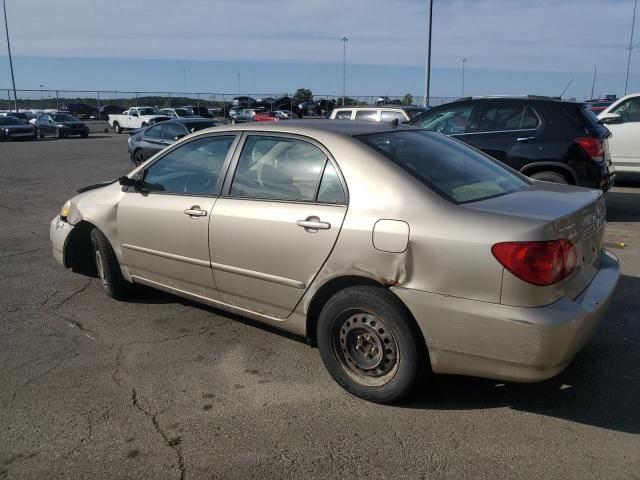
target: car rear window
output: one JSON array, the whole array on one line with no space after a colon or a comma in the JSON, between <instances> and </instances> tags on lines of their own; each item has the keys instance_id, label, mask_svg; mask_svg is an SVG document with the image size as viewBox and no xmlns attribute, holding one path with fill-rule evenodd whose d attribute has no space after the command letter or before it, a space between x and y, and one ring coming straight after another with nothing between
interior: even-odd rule
<instances>
[{"instance_id":1,"label":"car rear window","mask_svg":"<svg viewBox=\"0 0 640 480\"><path fill-rule=\"evenodd\" d=\"M440 195L457 204L472 202L503 195L526 188L529 184L525 179L512 172L498 162L460 142L442 135L422 130L412 131L407 130L364 135L356 137L388 158Z\"/></svg>"}]
</instances>

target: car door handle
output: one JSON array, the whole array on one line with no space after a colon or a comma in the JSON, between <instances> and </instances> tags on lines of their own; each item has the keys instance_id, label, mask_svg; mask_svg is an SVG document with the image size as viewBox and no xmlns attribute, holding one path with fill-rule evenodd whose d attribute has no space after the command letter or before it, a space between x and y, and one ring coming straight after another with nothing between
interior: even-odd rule
<instances>
[{"instance_id":1,"label":"car door handle","mask_svg":"<svg viewBox=\"0 0 640 480\"><path fill-rule=\"evenodd\" d=\"M295 223L299 226L309 230L327 230L331 228L331 224L327 222L323 222L317 217L309 217L304 220L299 220Z\"/></svg>"},{"instance_id":2,"label":"car door handle","mask_svg":"<svg viewBox=\"0 0 640 480\"><path fill-rule=\"evenodd\" d=\"M196 205L194 206L193 206L189 209L185 209L184 212L185 214L190 216L193 217L202 217L207 215L207 211L203 210L197 205Z\"/></svg>"},{"instance_id":3,"label":"car door handle","mask_svg":"<svg viewBox=\"0 0 640 480\"><path fill-rule=\"evenodd\" d=\"M530 136L532 137L520 137L516 139L517 142L524 143L531 142L529 141L535 140L535 137L534 137Z\"/></svg>"}]
</instances>

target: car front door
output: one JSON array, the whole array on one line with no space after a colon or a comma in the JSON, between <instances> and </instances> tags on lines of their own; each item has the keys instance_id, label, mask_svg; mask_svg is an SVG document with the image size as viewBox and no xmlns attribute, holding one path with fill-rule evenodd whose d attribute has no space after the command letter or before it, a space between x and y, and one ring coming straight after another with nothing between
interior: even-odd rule
<instances>
[{"instance_id":1,"label":"car front door","mask_svg":"<svg viewBox=\"0 0 640 480\"><path fill-rule=\"evenodd\" d=\"M138 121L139 117L139 112L135 109L130 109L127 118L126 128L139 128L140 126L140 122Z\"/></svg>"},{"instance_id":2,"label":"car front door","mask_svg":"<svg viewBox=\"0 0 640 480\"><path fill-rule=\"evenodd\" d=\"M227 175L223 195L214 206L210 230L211 255L215 281L223 302L242 308L283 319L290 314L329 255L338 237L347 208L346 191L334 163L325 149L311 140L286 135L252 134L245 137L241 153L236 153L234 175Z\"/></svg>"},{"instance_id":3,"label":"car front door","mask_svg":"<svg viewBox=\"0 0 640 480\"><path fill-rule=\"evenodd\" d=\"M620 115L620 123L607 123L606 127L612 132L612 136L609 140L609 147L612 160L615 165L619 166L621 170L631 167L636 167L640 172L640 96L628 99L612 109L609 113L614 113Z\"/></svg>"},{"instance_id":4,"label":"car front door","mask_svg":"<svg viewBox=\"0 0 640 480\"><path fill-rule=\"evenodd\" d=\"M477 114L473 117L469 132L461 139L466 143L481 150L489 155L518 170L532 161L538 159L540 152L539 146L543 140L541 136L542 132L540 118L532 107L521 102L491 102L483 103Z\"/></svg>"},{"instance_id":5,"label":"car front door","mask_svg":"<svg viewBox=\"0 0 640 480\"><path fill-rule=\"evenodd\" d=\"M225 169L236 141L236 136L220 134L196 138L173 148L138 174L144 188L137 190L128 187L117 208L117 227L124 263L134 277L156 286L163 286L207 298L218 299L211 269L209 250L209 222L212 210L219 194Z\"/></svg>"}]
</instances>

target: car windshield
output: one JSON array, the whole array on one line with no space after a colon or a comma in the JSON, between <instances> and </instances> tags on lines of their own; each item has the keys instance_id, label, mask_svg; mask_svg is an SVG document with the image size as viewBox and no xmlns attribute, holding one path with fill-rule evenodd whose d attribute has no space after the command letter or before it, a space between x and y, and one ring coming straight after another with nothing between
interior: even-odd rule
<instances>
[{"instance_id":1,"label":"car windshield","mask_svg":"<svg viewBox=\"0 0 640 480\"><path fill-rule=\"evenodd\" d=\"M521 177L513 173L493 159L453 139L426 131L406 131L400 131L363 135L357 138L381 153L440 195L455 203L466 203L503 195L526 188L529 184Z\"/></svg>"},{"instance_id":2,"label":"car windshield","mask_svg":"<svg viewBox=\"0 0 640 480\"><path fill-rule=\"evenodd\" d=\"M26 123L24 121L17 118L11 117L0 117L0 125L18 125Z\"/></svg>"},{"instance_id":3,"label":"car windshield","mask_svg":"<svg viewBox=\"0 0 640 480\"><path fill-rule=\"evenodd\" d=\"M175 111L175 112L178 117L181 117L192 116L191 112L189 110L185 109L178 108L173 110Z\"/></svg>"},{"instance_id":4,"label":"car windshield","mask_svg":"<svg viewBox=\"0 0 640 480\"><path fill-rule=\"evenodd\" d=\"M138 113L141 115L153 115L158 114L157 110L153 108L138 108Z\"/></svg>"},{"instance_id":5,"label":"car windshield","mask_svg":"<svg viewBox=\"0 0 640 480\"><path fill-rule=\"evenodd\" d=\"M78 121L78 119L68 114L54 114L53 117L54 120L59 122L63 122Z\"/></svg>"}]
</instances>

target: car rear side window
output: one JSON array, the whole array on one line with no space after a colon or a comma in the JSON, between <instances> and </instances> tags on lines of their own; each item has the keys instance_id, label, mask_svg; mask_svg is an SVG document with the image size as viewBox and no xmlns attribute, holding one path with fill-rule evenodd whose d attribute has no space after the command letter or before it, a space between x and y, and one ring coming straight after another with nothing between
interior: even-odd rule
<instances>
[{"instance_id":1,"label":"car rear side window","mask_svg":"<svg viewBox=\"0 0 640 480\"><path fill-rule=\"evenodd\" d=\"M327 160L318 192L317 201L321 203L338 204L346 204L346 196L336 170L331 162Z\"/></svg>"},{"instance_id":2,"label":"car rear side window","mask_svg":"<svg viewBox=\"0 0 640 480\"><path fill-rule=\"evenodd\" d=\"M337 112L334 118L338 120L349 120L351 119L352 111L350 110L342 110Z\"/></svg>"},{"instance_id":3,"label":"car rear side window","mask_svg":"<svg viewBox=\"0 0 640 480\"><path fill-rule=\"evenodd\" d=\"M483 108L479 122L478 132L487 132L510 131L528 129L536 129L539 123L538 117L530 107L521 105L488 105Z\"/></svg>"},{"instance_id":4,"label":"car rear side window","mask_svg":"<svg viewBox=\"0 0 640 480\"><path fill-rule=\"evenodd\" d=\"M215 136L197 139L183 144L171 151L149 166L144 173L143 180L145 189L156 192L179 194L202 195L216 194L215 188L225 159L236 136Z\"/></svg>"},{"instance_id":5,"label":"car rear side window","mask_svg":"<svg viewBox=\"0 0 640 480\"><path fill-rule=\"evenodd\" d=\"M379 134L364 135L357 138L384 155L441 196L455 203L466 203L502 195L526 188L529 184L521 177L513 173L496 161L453 139L423 131L408 131L404 130Z\"/></svg>"},{"instance_id":6,"label":"car rear side window","mask_svg":"<svg viewBox=\"0 0 640 480\"><path fill-rule=\"evenodd\" d=\"M161 138L162 136L162 130L163 126L162 125L158 125L153 127L152 127L147 130L145 135L148 137L155 138Z\"/></svg>"},{"instance_id":7,"label":"car rear side window","mask_svg":"<svg viewBox=\"0 0 640 480\"><path fill-rule=\"evenodd\" d=\"M400 122L404 122L408 119L400 112L397 111L381 110L380 121L384 123L388 123L397 120Z\"/></svg>"},{"instance_id":8,"label":"car rear side window","mask_svg":"<svg viewBox=\"0 0 640 480\"><path fill-rule=\"evenodd\" d=\"M355 116L355 120L377 121L378 117L378 113L377 110L357 110Z\"/></svg>"},{"instance_id":9,"label":"car rear side window","mask_svg":"<svg viewBox=\"0 0 640 480\"><path fill-rule=\"evenodd\" d=\"M181 136L185 136L187 133L186 129L181 125L175 123L166 124L162 125L163 127L162 135L163 139L170 140L172 141L177 139Z\"/></svg>"},{"instance_id":10,"label":"car rear side window","mask_svg":"<svg viewBox=\"0 0 640 480\"><path fill-rule=\"evenodd\" d=\"M275 199L293 201L314 201L318 185L326 160L326 156L320 148L305 141L289 138L253 135L248 137L243 148L232 183L230 192L231 196L260 199Z\"/></svg>"}]
</instances>

